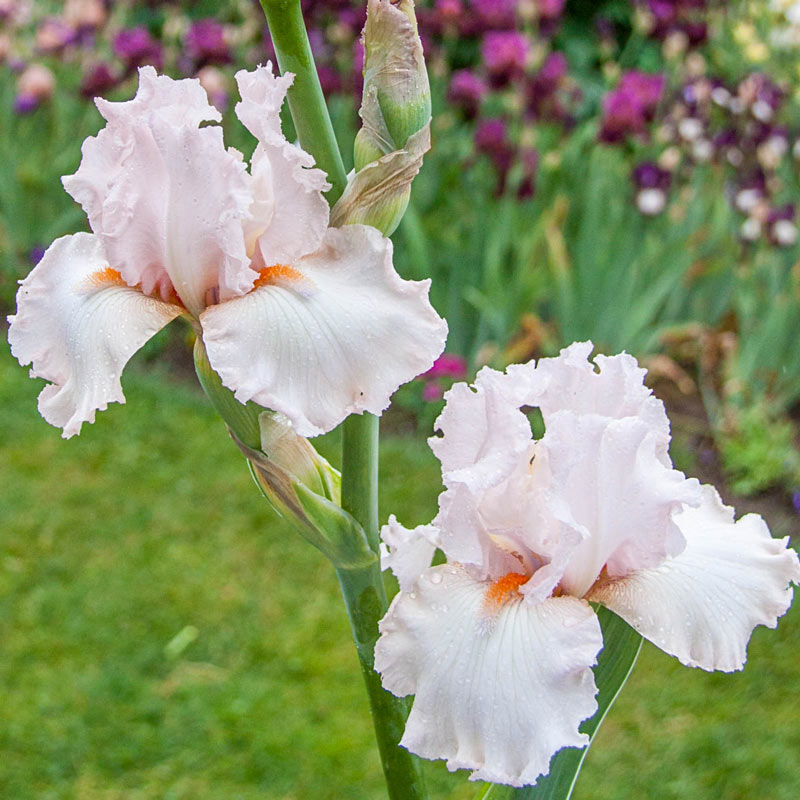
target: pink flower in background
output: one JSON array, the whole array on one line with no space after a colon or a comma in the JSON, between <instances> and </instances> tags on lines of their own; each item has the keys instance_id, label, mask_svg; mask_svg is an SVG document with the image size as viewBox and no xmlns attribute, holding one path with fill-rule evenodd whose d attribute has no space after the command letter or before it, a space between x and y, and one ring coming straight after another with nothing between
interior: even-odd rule
<instances>
[{"instance_id":1,"label":"pink flower in background","mask_svg":"<svg viewBox=\"0 0 800 800\"><path fill-rule=\"evenodd\" d=\"M39 396L39 409L45 419L71 437L111 401L124 402L119 376L130 356L174 317L186 316L203 340L211 365L241 402L253 401L287 415L300 435L312 436L332 428L350 413L383 411L396 388L430 367L443 348L447 327L427 301L429 282L404 281L393 270L391 241L364 224L330 229L325 176L308 154L284 139L278 114L293 76L274 77L269 66L236 75L242 99L235 113L259 142L248 169L240 152L224 146L221 126L203 124L221 120L197 80L174 80L142 67L137 97L125 103L96 100L107 126L84 142L79 171L63 179L66 190L85 208L93 234L79 233L56 240L21 285L9 333L12 352L22 364L32 363L32 375L49 381Z\"/></svg>"},{"instance_id":2,"label":"pink flower in background","mask_svg":"<svg viewBox=\"0 0 800 800\"><path fill-rule=\"evenodd\" d=\"M524 34L516 31L491 31L484 36L481 50L483 60L489 73L494 76L509 77L523 72L526 66L530 47L530 42Z\"/></svg>"},{"instance_id":3,"label":"pink flower in background","mask_svg":"<svg viewBox=\"0 0 800 800\"><path fill-rule=\"evenodd\" d=\"M442 398L445 390L452 380L465 378L467 371L467 362L465 358L456 354L444 353L438 357L431 368L419 377L424 382L423 391L423 399L427 402L436 402Z\"/></svg>"},{"instance_id":4,"label":"pink flower in background","mask_svg":"<svg viewBox=\"0 0 800 800\"><path fill-rule=\"evenodd\" d=\"M423 377L430 378L447 377L457 379L465 378L467 366L466 359L462 356L450 353L443 353L434 362L433 366L423 374Z\"/></svg>"},{"instance_id":5,"label":"pink flower in background","mask_svg":"<svg viewBox=\"0 0 800 800\"><path fill-rule=\"evenodd\" d=\"M550 758L563 747L584 747L589 739L578 727L597 710L593 665L603 644L600 625L589 601L605 605L660 648L690 666L727 671L743 668L749 636L757 624L772 627L791 604L793 583L800 582L800 562L785 540L773 540L761 517L750 514L735 522L733 509L724 506L715 490L674 470L668 455L669 423L662 405L643 384L644 372L631 356L597 357L590 363L591 342L567 347L558 357L510 367L505 374L484 368L472 387L460 382L449 391L430 445L441 463L444 488L433 524L406 530L393 516L383 530L382 564L395 572L401 587L381 625L374 663L386 689L398 695L416 695L401 744L421 757L447 760L448 769L473 769L471 778L517 786L533 783L549 771ZM539 407L545 426L543 438L534 439L523 407ZM447 564L429 567L437 547L447 556Z\"/></svg>"},{"instance_id":6,"label":"pink flower in background","mask_svg":"<svg viewBox=\"0 0 800 800\"><path fill-rule=\"evenodd\" d=\"M660 74L650 74L637 71L625 72L618 86L603 98L603 116L600 134L600 139L610 143L617 142L632 134L642 134L646 129L646 125L653 120L665 83L665 76Z\"/></svg>"}]
</instances>

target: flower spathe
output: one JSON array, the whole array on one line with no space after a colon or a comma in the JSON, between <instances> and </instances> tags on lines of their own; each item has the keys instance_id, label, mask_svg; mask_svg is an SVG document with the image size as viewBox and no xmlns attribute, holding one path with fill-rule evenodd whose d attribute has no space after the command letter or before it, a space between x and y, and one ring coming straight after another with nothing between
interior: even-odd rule
<instances>
[{"instance_id":1,"label":"flower spathe","mask_svg":"<svg viewBox=\"0 0 800 800\"><path fill-rule=\"evenodd\" d=\"M549 771L550 758L561 748L588 744L578 725L596 711L593 665L603 644L599 621L588 601L605 604L649 640L687 665L727 671L743 668L749 636L756 625L774 627L792 600L791 584L800 581L800 564L785 540L774 540L760 516L748 515L737 521L712 488L674 471L668 455L669 423L662 405L643 384L644 372L631 356L597 357L590 363L591 343L576 343L554 358L510 367L505 374L484 368L472 387L456 383L436 424L443 435L429 441L441 463L445 490L439 498L439 513L432 523L409 531L392 518L382 532L385 564L398 575L401 590L381 623L374 663L388 691L416 695L401 744L422 757L446 759L449 769L471 768L471 778L519 786L532 783ZM539 407L544 423L545 435L535 440L523 407ZM447 564L429 567L436 546L445 552Z\"/></svg>"},{"instance_id":2,"label":"flower spathe","mask_svg":"<svg viewBox=\"0 0 800 800\"><path fill-rule=\"evenodd\" d=\"M428 302L428 282L405 281L393 270L391 242L374 229L360 224L330 229L324 172L313 167L313 158L283 137L278 116L293 75L274 77L270 65L236 75L242 99L235 112L258 141L249 169L241 154L223 143L220 117L196 79L172 80L144 66L136 96L128 102L95 101L107 125L83 144L80 168L62 182L69 193L84 207L92 232L57 239L20 287L9 333L12 351L22 364L32 363L32 375L49 380L38 401L42 416L71 436L110 402L125 402L119 379L126 362L144 342L175 317L185 315L202 337L211 365L241 402L251 400L288 416L298 434L310 437L331 429L350 413L383 411L396 387L429 368L443 348L447 328Z\"/></svg>"}]
</instances>

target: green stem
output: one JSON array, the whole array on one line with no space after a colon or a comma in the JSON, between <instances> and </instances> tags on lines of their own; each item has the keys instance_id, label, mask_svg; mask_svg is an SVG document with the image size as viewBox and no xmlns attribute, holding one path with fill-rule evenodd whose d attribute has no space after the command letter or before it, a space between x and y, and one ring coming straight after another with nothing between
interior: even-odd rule
<instances>
[{"instance_id":1,"label":"green stem","mask_svg":"<svg viewBox=\"0 0 800 800\"><path fill-rule=\"evenodd\" d=\"M342 462L342 507L352 515L363 527L370 545L375 552L379 551L378 495L377 497L378 477L379 418L371 414L365 413L361 415L352 415L346 419L343 425Z\"/></svg>"},{"instance_id":2,"label":"green stem","mask_svg":"<svg viewBox=\"0 0 800 800\"><path fill-rule=\"evenodd\" d=\"M383 690L379 674L374 669L374 650L378 635L377 623L386 611L386 596L379 568L371 566L365 568L336 570L346 606L371 709L376 737L389 796L393 800L424 800L427 796L418 760L398 744L403 733L408 710L407 701Z\"/></svg>"},{"instance_id":3,"label":"green stem","mask_svg":"<svg viewBox=\"0 0 800 800\"><path fill-rule=\"evenodd\" d=\"M390 798L394 800L424 800L426 796L417 758L399 746L408 712L407 702L383 690L380 679L374 668L374 649L378 636L378 622L386 612L388 606L378 558L373 565L351 569L336 569L346 606L371 707L376 736ZM326 196L330 206L340 197L347 183L346 174L321 89L303 20L299 0L261 0L281 71L295 73L294 83L288 94L289 106L301 146L314 157L317 165L325 171L332 188ZM378 553L378 419L371 414L348 417L343 426L342 505L364 528L372 551Z\"/></svg>"},{"instance_id":4,"label":"green stem","mask_svg":"<svg viewBox=\"0 0 800 800\"><path fill-rule=\"evenodd\" d=\"M314 156L317 166L325 172L332 187L326 195L331 207L341 195L347 183L346 173L325 102L301 12L300 0L260 0L262 8L265 13L281 73L292 72L295 76L293 84L288 93L288 102L301 147Z\"/></svg>"}]
</instances>

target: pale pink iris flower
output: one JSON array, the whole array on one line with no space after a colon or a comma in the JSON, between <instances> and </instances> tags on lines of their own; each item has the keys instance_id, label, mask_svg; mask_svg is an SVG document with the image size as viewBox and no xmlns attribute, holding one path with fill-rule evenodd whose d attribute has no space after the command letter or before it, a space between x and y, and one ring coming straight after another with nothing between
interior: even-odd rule
<instances>
[{"instance_id":1,"label":"pale pink iris flower","mask_svg":"<svg viewBox=\"0 0 800 800\"><path fill-rule=\"evenodd\" d=\"M242 99L235 113L258 141L249 169L240 152L223 144L220 117L197 80L174 80L142 67L137 95L130 102L95 101L107 125L84 143L79 170L63 180L66 190L84 207L93 233L81 233L56 239L19 289L17 315L10 317L9 339L13 354L24 364L32 363L32 375L50 381L39 396L39 412L69 438L112 401L125 402L119 377L131 355L173 318L185 315L202 337L211 365L241 402L251 401L286 414L300 435L311 436L331 429L351 412L382 412L395 388L429 368L443 348L447 328L428 302L428 282L405 281L393 270L391 242L370 226L329 227L326 177L307 153L284 139L278 115L293 76L274 77L270 65L236 75Z\"/></svg>"},{"instance_id":2,"label":"pale pink iris flower","mask_svg":"<svg viewBox=\"0 0 800 800\"><path fill-rule=\"evenodd\" d=\"M592 343L576 343L555 358L510 367L505 374L484 368L473 386L455 384L436 426L444 434L429 441L442 465L444 488L434 522L409 531L392 518L383 531L385 564L394 570L401 588L382 623L374 661L388 691L416 695L401 744L424 758L446 759L449 769L472 769L471 778L517 786L531 784L549 771L550 758L562 747L584 747L588 740L578 727L597 710L593 665L603 644L600 625L589 601L604 604L657 646L689 666L728 671L742 669L751 632L757 624L773 627L792 601L791 583L800 581L798 557L785 540L773 539L761 517L750 514L734 522L734 510L723 505L716 491L673 469L668 453L670 431L663 405L643 384L644 372L630 355L589 359ZM540 410L546 432L535 440L525 409ZM447 556L447 564L430 567L437 546Z\"/></svg>"}]
</instances>

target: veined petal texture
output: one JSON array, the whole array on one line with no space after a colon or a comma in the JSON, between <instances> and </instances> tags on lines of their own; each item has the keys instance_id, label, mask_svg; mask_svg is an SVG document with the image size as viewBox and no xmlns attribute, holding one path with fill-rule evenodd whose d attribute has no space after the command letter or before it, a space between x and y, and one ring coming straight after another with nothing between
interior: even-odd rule
<instances>
[{"instance_id":1,"label":"veined petal texture","mask_svg":"<svg viewBox=\"0 0 800 800\"><path fill-rule=\"evenodd\" d=\"M589 739L578 731L579 724L596 711L596 689L591 668L603 643L599 622L588 603L571 597L552 598L533 605L518 595L495 607L486 599L490 584L472 579L465 570L452 564L429 569L421 575L412 591L398 594L380 625L381 635L375 651L375 668L381 674L384 687L398 696L416 695L401 744L422 757L447 760L448 769L471 768L471 779L518 785L530 784L548 771L551 757L563 747L583 747Z\"/></svg>"},{"instance_id":2,"label":"veined petal texture","mask_svg":"<svg viewBox=\"0 0 800 800\"><path fill-rule=\"evenodd\" d=\"M153 335L183 311L182 307L143 295L140 291L126 285L110 267L97 237L84 233L59 238L48 248L40 262L22 283L17 297L18 311L10 320L9 340L13 355L23 364L32 363L31 375L50 381L39 395L39 411L49 423L62 428L65 439L79 433L83 422L93 422L96 410L104 410L109 402L125 402L120 380L121 373L129 358Z\"/></svg>"},{"instance_id":3,"label":"veined petal texture","mask_svg":"<svg viewBox=\"0 0 800 800\"><path fill-rule=\"evenodd\" d=\"M703 504L698 508L687 508L674 518L686 539L685 550L654 568L643 570L622 578L599 583L588 599L602 603L624 619L647 639L688 666L727 672L742 669L746 660L746 647L753 630L758 624L774 628L791 603L793 592L790 584L800 582L800 567L797 554L787 547L788 539L774 539L760 516L749 514L734 522L734 509L723 505L714 487L703 486Z\"/></svg>"},{"instance_id":4,"label":"veined petal texture","mask_svg":"<svg viewBox=\"0 0 800 800\"><path fill-rule=\"evenodd\" d=\"M220 301L246 293L258 275L251 267L242 228L253 208L253 183L239 152L225 149L220 126L198 127L201 120L218 119L218 113L210 107L198 82L190 80L173 81L144 66L140 71L140 87L134 100L124 103L97 103L109 123L99 135L84 142L82 162L76 174L63 178L65 188L84 206L94 233L100 237L109 262L130 286L140 286L146 295L158 290L166 298L172 288L195 316L206 306L208 291L218 290Z\"/></svg>"},{"instance_id":5,"label":"veined petal texture","mask_svg":"<svg viewBox=\"0 0 800 800\"><path fill-rule=\"evenodd\" d=\"M287 415L299 435L313 436L332 429L350 413L383 411L397 387L429 368L443 349L447 331L446 323L437 315L427 299L429 281L414 282L402 280L391 265L391 242L367 226L352 225L327 231L321 249L290 266L280 265L265 270L264 283L247 295L207 309L200 317L210 364L242 403L251 400Z\"/></svg>"}]
</instances>

